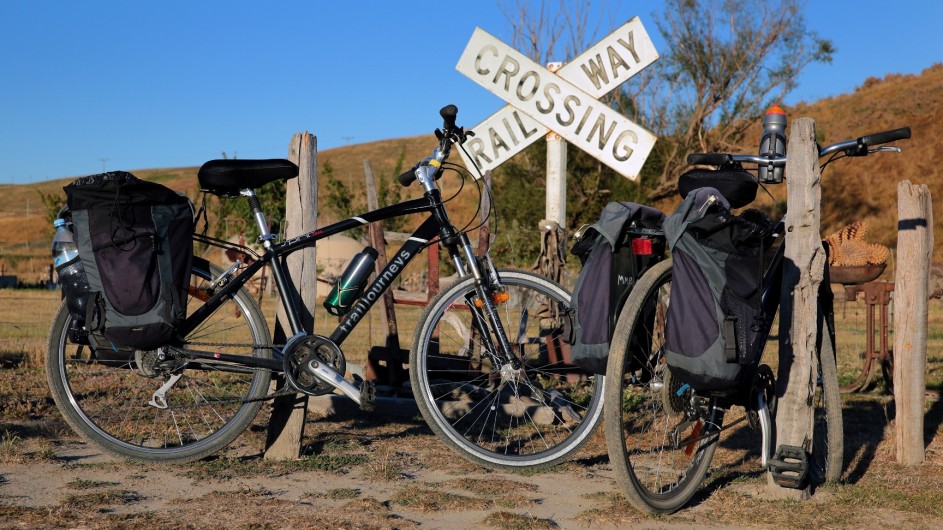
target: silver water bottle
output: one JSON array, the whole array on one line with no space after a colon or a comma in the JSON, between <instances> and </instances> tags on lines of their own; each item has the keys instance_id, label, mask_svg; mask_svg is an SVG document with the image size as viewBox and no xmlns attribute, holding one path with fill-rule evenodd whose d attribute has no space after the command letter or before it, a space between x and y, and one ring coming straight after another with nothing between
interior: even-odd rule
<instances>
[{"instance_id":1,"label":"silver water bottle","mask_svg":"<svg viewBox=\"0 0 943 530\"><path fill-rule=\"evenodd\" d=\"M772 156L776 157L785 156L786 152L786 116L784 110L777 105L773 105L767 111L763 120L763 131L759 151L760 156ZM784 166L773 167L771 172L769 166L759 165L758 170L758 181L769 183L782 183Z\"/></svg>"}]
</instances>

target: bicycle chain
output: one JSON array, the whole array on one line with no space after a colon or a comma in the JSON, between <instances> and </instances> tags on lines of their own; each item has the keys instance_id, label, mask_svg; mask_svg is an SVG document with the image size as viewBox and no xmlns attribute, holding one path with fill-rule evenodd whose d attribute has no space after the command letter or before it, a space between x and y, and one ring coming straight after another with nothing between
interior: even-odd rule
<instances>
[{"instance_id":1,"label":"bicycle chain","mask_svg":"<svg viewBox=\"0 0 943 530\"><path fill-rule=\"evenodd\" d=\"M186 342L187 346L224 347L250 348L253 350L264 350L262 349L274 350L283 348L285 344L245 344L233 343L211 342ZM298 394L299 392L289 386L266 396L258 398L239 400L240 401L246 403L272 400L279 397ZM237 400L231 400L234 402Z\"/></svg>"},{"instance_id":2,"label":"bicycle chain","mask_svg":"<svg viewBox=\"0 0 943 530\"><path fill-rule=\"evenodd\" d=\"M247 344L233 343L211 342L187 342L186 345L188 345L218 347L239 347L243 348L247 347L254 350L267 349L273 350L283 348L285 344Z\"/></svg>"}]
</instances>

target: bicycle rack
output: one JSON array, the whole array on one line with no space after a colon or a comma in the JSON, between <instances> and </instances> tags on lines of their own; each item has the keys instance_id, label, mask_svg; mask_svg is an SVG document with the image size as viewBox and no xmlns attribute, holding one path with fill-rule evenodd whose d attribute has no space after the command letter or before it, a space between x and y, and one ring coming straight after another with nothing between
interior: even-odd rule
<instances>
[{"instance_id":1,"label":"bicycle rack","mask_svg":"<svg viewBox=\"0 0 943 530\"><path fill-rule=\"evenodd\" d=\"M774 482L781 487L799 489L804 487L808 473L808 457L806 452L803 448L784 444L779 446L774 456L769 462L768 467L772 475Z\"/></svg>"}]
</instances>

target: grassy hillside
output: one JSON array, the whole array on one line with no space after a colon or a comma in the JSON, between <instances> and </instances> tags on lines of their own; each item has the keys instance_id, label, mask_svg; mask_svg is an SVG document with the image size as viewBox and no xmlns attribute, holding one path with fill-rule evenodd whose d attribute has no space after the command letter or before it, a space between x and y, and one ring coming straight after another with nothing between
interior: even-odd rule
<instances>
[{"instance_id":1,"label":"grassy hillside","mask_svg":"<svg viewBox=\"0 0 943 530\"><path fill-rule=\"evenodd\" d=\"M897 143L905 150L901 155L886 154L837 162L828 167L823 180L823 233L828 233L854 220L868 221L870 228L869 239L893 247L896 242L896 186L899 181L907 179L930 187L938 217L943 216L943 170L934 158L943 149L943 67L941 63L917 75L903 76L894 74L882 79L869 79L854 93L786 108L788 118L811 117L815 119L819 140L823 145L873 132L905 126L913 128L913 139ZM19 274L23 279L34 281L45 276L49 264L48 249L51 231L39 193L59 193L70 178L25 185L0 185L0 268L6 274ZM364 160L369 159L375 176L390 180L401 157L406 168L430 154L437 141L430 135L353 145L319 152L319 165L323 175L326 164L330 164L334 176L358 194L362 193ZM185 168L130 170L140 177L159 182L197 198L196 167ZM459 199L450 205L457 224L462 224L474 214L478 196L469 185ZM458 179L448 176L442 182L447 197L457 189ZM943 248L943 233L935 223L936 256ZM322 192L320 223L334 220L325 206ZM420 191L414 186L403 192L403 198L419 196ZM778 198L785 197L785 186L770 190ZM746 153L755 150L757 145L741 146ZM759 138L759 123L751 138Z\"/></svg>"},{"instance_id":2,"label":"grassy hillside","mask_svg":"<svg viewBox=\"0 0 943 530\"><path fill-rule=\"evenodd\" d=\"M904 180L927 185L931 192L937 219L943 214L943 168L936 159L943 151L943 64L938 64L919 75L889 75L883 80L871 78L853 94L837 96L811 104L803 104L786 110L791 119L805 116L815 118L818 141L823 145L857 137L864 134L908 126L912 128L912 139L895 143L904 150L901 154L881 154L838 161L828 166L823 176L823 233L827 233L853 220L867 221L870 228L868 238L891 247L896 246L897 214L897 184ZM935 223L935 256L943 247L943 233Z\"/></svg>"}]
</instances>

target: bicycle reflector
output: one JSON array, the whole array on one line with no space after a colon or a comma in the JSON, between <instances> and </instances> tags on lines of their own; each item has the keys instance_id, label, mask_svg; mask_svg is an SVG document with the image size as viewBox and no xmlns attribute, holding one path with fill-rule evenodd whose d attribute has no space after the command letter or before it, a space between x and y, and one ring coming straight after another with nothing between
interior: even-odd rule
<instances>
[{"instance_id":1,"label":"bicycle reflector","mask_svg":"<svg viewBox=\"0 0 943 530\"><path fill-rule=\"evenodd\" d=\"M632 253L636 255L653 255L653 249L652 240L647 238L634 238L631 242Z\"/></svg>"},{"instance_id":2,"label":"bicycle reflector","mask_svg":"<svg viewBox=\"0 0 943 530\"><path fill-rule=\"evenodd\" d=\"M498 305L505 302L509 300L510 296L508 292L504 291L502 292L498 292L493 294L492 298L495 305ZM476 299L474 303L477 308L483 308L483 303L481 299Z\"/></svg>"}]
</instances>

